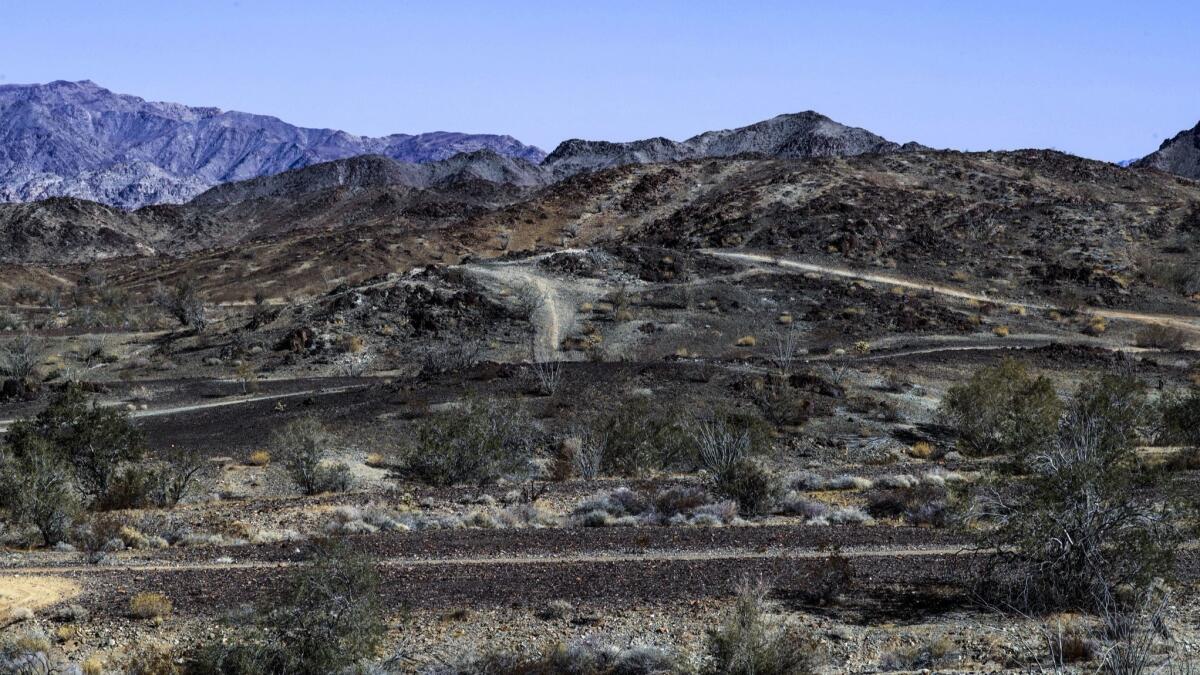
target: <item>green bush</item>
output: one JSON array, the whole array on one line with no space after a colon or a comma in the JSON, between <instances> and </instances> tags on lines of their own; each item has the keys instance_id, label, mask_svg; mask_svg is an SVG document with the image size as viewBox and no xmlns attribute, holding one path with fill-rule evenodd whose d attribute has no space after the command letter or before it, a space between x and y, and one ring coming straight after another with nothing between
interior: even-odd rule
<instances>
[{"instance_id":1,"label":"green bush","mask_svg":"<svg viewBox=\"0 0 1200 675\"><path fill-rule=\"evenodd\" d=\"M0 451L0 508L8 509L10 518L14 523L36 527L47 546L63 541L74 518L81 510L81 498L76 488L73 473L61 461L60 457L46 441L38 438L24 440L21 454L16 455Z\"/></svg>"},{"instance_id":2,"label":"green bush","mask_svg":"<svg viewBox=\"0 0 1200 675\"><path fill-rule=\"evenodd\" d=\"M601 440L601 472L609 475L638 476L654 471L672 468L694 468L694 449L680 414L673 407L656 405L649 397L636 397L627 400L595 423L592 436Z\"/></svg>"},{"instance_id":3,"label":"green bush","mask_svg":"<svg viewBox=\"0 0 1200 675\"><path fill-rule=\"evenodd\" d=\"M1143 384L1130 377L1107 375L1083 383L1066 407L1056 434L1019 455L1025 479L1009 483L1007 491L989 490L981 495L976 511L994 526L981 532L981 543L997 552L1002 564L993 568L1005 576L999 589L1019 596L1005 601L1034 609L1068 607L1092 609L1095 600L1119 588L1144 589L1156 578L1170 578L1180 537L1176 505L1161 483L1163 473L1142 465L1136 452L1138 426L1149 416Z\"/></svg>"},{"instance_id":4,"label":"green bush","mask_svg":"<svg viewBox=\"0 0 1200 675\"><path fill-rule=\"evenodd\" d=\"M745 515L757 515L769 512L779 500L783 492L782 482L777 475L757 460L749 457L743 457L734 461L711 476L712 488L717 495L737 501L740 512Z\"/></svg>"},{"instance_id":5,"label":"green bush","mask_svg":"<svg viewBox=\"0 0 1200 675\"><path fill-rule=\"evenodd\" d=\"M1025 364L1007 358L997 366L983 368L975 372L966 384L950 388L941 404L941 419L957 431L961 448L967 454L981 456L1018 452L1044 443L1054 436L1062 406L1052 383L1043 376L1034 377Z\"/></svg>"},{"instance_id":6,"label":"green bush","mask_svg":"<svg viewBox=\"0 0 1200 675\"><path fill-rule=\"evenodd\" d=\"M249 675L270 674L323 675L340 672L373 656L382 642L387 628L379 599L379 578L373 560L336 541L323 541L314 546L310 561L292 569L279 591L265 594L257 607L253 624L245 639L229 644L215 643L200 648L188 657L187 672L197 675Z\"/></svg>"},{"instance_id":7,"label":"green bush","mask_svg":"<svg viewBox=\"0 0 1200 675\"><path fill-rule=\"evenodd\" d=\"M143 435L133 425L125 412L112 408L101 408L88 403L86 395L78 385L70 385L32 420L21 420L11 427L5 439L12 455L19 458L32 451L33 445L39 438L47 441L50 449L73 468L79 488L92 499L99 499L108 492L123 463L140 461L144 452Z\"/></svg>"},{"instance_id":8,"label":"green bush","mask_svg":"<svg viewBox=\"0 0 1200 675\"><path fill-rule=\"evenodd\" d=\"M471 400L460 407L432 415L417 422L411 441L401 448L400 464L402 473L416 480L437 486L444 486L468 483L482 485L491 483L502 476L528 471L531 454L531 425L526 415L519 409L494 399Z\"/></svg>"},{"instance_id":9,"label":"green bush","mask_svg":"<svg viewBox=\"0 0 1200 675\"><path fill-rule=\"evenodd\" d=\"M331 464L326 459L335 444L335 439L316 417L303 417L290 422L275 433L273 439L274 455L279 458L287 473L306 495L349 490L351 482L349 467L343 463Z\"/></svg>"}]
</instances>

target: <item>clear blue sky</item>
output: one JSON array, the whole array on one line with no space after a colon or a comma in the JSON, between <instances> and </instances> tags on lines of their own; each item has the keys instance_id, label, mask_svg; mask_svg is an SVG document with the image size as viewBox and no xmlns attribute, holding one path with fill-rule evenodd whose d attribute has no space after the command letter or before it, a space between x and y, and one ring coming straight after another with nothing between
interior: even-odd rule
<instances>
[{"instance_id":1,"label":"clear blue sky","mask_svg":"<svg viewBox=\"0 0 1200 675\"><path fill-rule=\"evenodd\" d=\"M897 140L966 149L1050 147L1115 161L1140 156L1200 118L1200 2L1066 1L713 2L707 1L479 2L176 0L0 0L0 83L89 79L116 91L155 99L277 115L293 123L373 135L436 130L507 133L548 149L569 137L627 140L658 135L680 139L704 130L737 126L782 113L812 109Z\"/></svg>"}]
</instances>

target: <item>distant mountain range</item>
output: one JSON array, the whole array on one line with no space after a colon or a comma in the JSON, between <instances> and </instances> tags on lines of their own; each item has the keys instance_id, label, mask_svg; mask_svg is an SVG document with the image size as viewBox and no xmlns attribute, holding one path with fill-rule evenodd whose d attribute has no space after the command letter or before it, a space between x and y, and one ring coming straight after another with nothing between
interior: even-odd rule
<instances>
[{"instance_id":1,"label":"distant mountain range","mask_svg":"<svg viewBox=\"0 0 1200 675\"><path fill-rule=\"evenodd\" d=\"M430 170L398 165L389 171L391 181L414 187L427 187L451 174L468 173L485 180L521 186L544 185L578 173L628 164L746 155L780 158L844 156L922 148L915 144L901 146L863 129L845 126L813 111L785 115L737 129L707 132L681 142L659 138L623 143L572 139L561 144L551 155L508 136L441 132L368 138L336 130L299 128L273 117L164 103L114 93L91 82L54 82L43 85L0 85L0 202L28 202L54 197L74 197L127 209L162 203L184 203L217 185L272 176L322 163L372 154L412 166L464 157ZM279 190L297 179L286 178L279 182L236 187L233 191ZM330 180L341 174L302 174Z\"/></svg>"},{"instance_id":2,"label":"distant mountain range","mask_svg":"<svg viewBox=\"0 0 1200 675\"><path fill-rule=\"evenodd\" d=\"M1200 181L1200 122L1194 128L1182 131L1175 136L1163 142L1158 150L1133 163L1132 166L1153 168Z\"/></svg>"},{"instance_id":3,"label":"distant mountain range","mask_svg":"<svg viewBox=\"0 0 1200 675\"><path fill-rule=\"evenodd\" d=\"M323 162L371 153L406 162L421 163L446 159L460 153L487 150L538 163L546 154L509 136L439 132L369 138L335 130L296 127L273 117L172 103L149 102L134 96L116 94L89 81L74 82L57 81L45 85L0 85L0 201L30 201L58 196L76 197L126 208L136 208L148 204L185 202L214 185L275 174Z\"/></svg>"}]
</instances>

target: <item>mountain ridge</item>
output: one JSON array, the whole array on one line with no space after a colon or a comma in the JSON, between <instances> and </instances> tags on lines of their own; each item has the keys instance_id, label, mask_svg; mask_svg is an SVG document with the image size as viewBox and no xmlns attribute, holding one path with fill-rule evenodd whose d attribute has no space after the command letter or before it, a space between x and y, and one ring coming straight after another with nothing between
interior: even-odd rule
<instances>
[{"instance_id":1,"label":"mountain ridge","mask_svg":"<svg viewBox=\"0 0 1200 675\"><path fill-rule=\"evenodd\" d=\"M58 196L72 196L130 209L150 204L186 202L213 185L275 174L331 160L374 153L402 161L420 163L447 159L459 153L486 149L539 162L545 153L510 136L437 131L420 134L396 134L380 137L356 136L340 130L298 127L271 116L147 100L127 94L117 94L90 81L69 82L60 80L46 84L0 85L0 201L24 202Z\"/></svg>"}]
</instances>

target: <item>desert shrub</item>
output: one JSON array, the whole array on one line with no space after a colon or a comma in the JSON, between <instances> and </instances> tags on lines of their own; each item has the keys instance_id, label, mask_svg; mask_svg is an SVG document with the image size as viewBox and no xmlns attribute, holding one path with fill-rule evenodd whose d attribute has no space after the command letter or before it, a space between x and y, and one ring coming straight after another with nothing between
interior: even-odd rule
<instances>
[{"instance_id":1,"label":"desert shrub","mask_svg":"<svg viewBox=\"0 0 1200 675\"><path fill-rule=\"evenodd\" d=\"M25 329L24 322L18 313L6 310L0 310L0 331L17 331Z\"/></svg>"},{"instance_id":2,"label":"desert shrub","mask_svg":"<svg viewBox=\"0 0 1200 675\"><path fill-rule=\"evenodd\" d=\"M1025 364L1007 358L997 366L983 368L975 372L967 383L951 388L944 398L940 412L943 420L957 431L961 447L969 454L984 456L1011 452L1040 444L1054 435L1062 405L1051 382L1043 376L1034 377Z\"/></svg>"},{"instance_id":3,"label":"desert shrub","mask_svg":"<svg viewBox=\"0 0 1200 675\"><path fill-rule=\"evenodd\" d=\"M161 459L149 465L127 465L119 471L111 482L108 491L99 497L96 506L102 510L129 509L150 507L169 508L175 506L198 486L208 474L209 464L200 454L180 449L172 449L163 455Z\"/></svg>"},{"instance_id":4,"label":"desert shrub","mask_svg":"<svg viewBox=\"0 0 1200 675\"><path fill-rule=\"evenodd\" d=\"M453 664L442 664L423 671L426 675L664 675L687 672L674 654L655 647L632 647L623 649L589 641L568 644L556 643L534 656L508 653L492 653Z\"/></svg>"},{"instance_id":5,"label":"desert shrub","mask_svg":"<svg viewBox=\"0 0 1200 675\"><path fill-rule=\"evenodd\" d=\"M782 496L783 489L781 480L776 474L756 459L744 457L734 461L711 475L710 481L714 492L737 502L741 513L749 515L756 515L769 512L776 504Z\"/></svg>"},{"instance_id":6,"label":"desert shrub","mask_svg":"<svg viewBox=\"0 0 1200 675\"><path fill-rule=\"evenodd\" d=\"M113 480L123 463L139 461L143 454L143 436L131 423L127 414L117 409L103 408L88 404L85 393L76 385L69 386L32 420L20 420L10 428L5 440L14 456L20 458L38 438L48 441L50 449L59 455L74 470L79 488L93 498L99 498L107 493Z\"/></svg>"},{"instance_id":7,"label":"desert shrub","mask_svg":"<svg viewBox=\"0 0 1200 675\"><path fill-rule=\"evenodd\" d=\"M339 672L374 655L387 630L379 600L379 579L373 560L336 541L322 541L313 547L309 561L292 569L278 592L264 594L256 609L252 624L245 632L246 638L229 644L212 643L196 650L187 657L188 672L200 675L248 675L271 674L322 675Z\"/></svg>"},{"instance_id":8,"label":"desert shrub","mask_svg":"<svg viewBox=\"0 0 1200 675\"><path fill-rule=\"evenodd\" d=\"M198 283L193 278L183 278L171 289L161 285L155 290L153 298L155 304L166 313L179 322L182 327L203 331L207 324L207 309L204 302L200 296Z\"/></svg>"},{"instance_id":9,"label":"desert shrub","mask_svg":"<svg viewBox=\"0 0 1200 675\"><path fill-rule=\"evenodd\" d=\"M1166 444L1200 447L1200 386L1194 386L1185 392L1174 392L1163 397L1160 403L1161 424L1160 441Z\"/></svg>"},{"instance_id":10,"label":"desert shrub","mask_svg":"<svg viewBox=\"0 0 1200 675\"><path fill-rule=\"evenodd\" d=\"M838 548L834 548L818 561L817 566L805 577L804 594L808 600L823 606L837 604L854 582L854 570L849 560Z\"/></svg>"},{"instance_id":11,"label":"desert shrub","mask_svg":"<svg viewBox=\"0 0 1200 675\"><path fill-rule=\"evenodd\" d=\"M251 466L263 467L269 465L271 460L271 455L269 451L263 450L257 450L250 454L247 460L247 464Z\"/></svg>"},{"instance_id":12,"label":"desert shrub","mask_svg":"<svg viewBox=\"0 0 1200 675\"><path fill-rule=\"evenodd\" d=\"M1189 340L1189 334L1184 330L1170 326L1154 324L1146 326L1136 333L1136 344L1140 347L1173 350L1181 350L1187 347Z\"/></svg>"},{"instance_id":13,"label":"desert shrub","mask_svg":"<svg viewBox=\"0 0 1200 675\"><path fill-rule=\"evenodd\" d=\"M64 540L73 519L81 510L81 499L76 487L74 475L46 440L39 438L28 438L23 441L19 455L0 448L0 507L8 510L9 519L15 523L35 527L48 547Z\"/></svg>"},{"instance_id":14,"label":"desert shrub","mask_svg":"<svg viewBox=\"0 0 1200 675\"><path fill-rule=\"evenodd\" d=\"M593 437L602 440L601 471L611 475L635 476L662 469L690 465L692 451L689 436L681 421L682 417L669 406L656 405L649 397L639 396L627 400L595 423Z\"/></svg>"},{"instance_id":15,"label":"desert shrub","mask_svg":"<svg viewBox=\"0 0 1200 675\"><path fill-rule=\"evenodd\" d=\"M739 590L732 609L720 625L709 631L707 638L707 650L711 660L711 672L732 675L789 675L815 672L816 665L815 648L810 642L789 636L785 628L780 625L778 619L770 614L772 607L767 598L767 588L762 585L744 584Z\"/></svg>"},{"instance_id":16,"label":"desert shrub","mask_svg":"<svg viewBox=\"0 0 1200 675\"><path fill-rule=\"evenodd\" d=\"M1056 607L1090 607L1098 593L1115 587L1144 588L1155 578L1169 578L1180 533L1174 521L1176 508L1161 488L1161 473L1140 463L1136 452L1137 426L1148 414L1143 384L1130 377L1107 374L1082 384L1067 406L1055 436L1020 454L1021 470L1029 475L1006 492L994 490L981 494L975 513L994 526L982 532L982 543L996 552L999 564L992 568L1002 575L998 588L1013 595L1007 601L1033 608Z\"/></svg>"},{"instance_id":17,"label":"desert shrub","mask_svg":"<svg viewBox=\"0 0 1200 675\"><path fill-rule=\"evenodd\" d=\"M184 672L181 666L177 664L175 655L169 647L151 644L137 650L125 666L125 675L180 675Z\"/></svg>"},{"instance_id":18,"label":"desert shrub","mask_svg":"<svg viewBox=\"0 0 1200 675\"><path fill-rule=\"evenodd\" d=\"M169 598L161 593L143 592L132 597L130 601L130 614L136 618L149 619L165 617L173 611L173 605Z\"/></svg>"},{"instance_id":19,"label":"desert shrub","mask_svg":"<svg viewBox=\"0 0 1200 675\"><path fill-rule=\"evenodd\" d=\"M31 378L44 357L45 353L41 342L32 336L28 335L21 335L6 341L0 345L0 374L16 380L26 380Z\"/></svg>"},{"instance_id":20,"label":"desert shrub","mask_svg":"<svg viewBox=\"0 0 1200 675\"><path fill-rule=\"evenodd\" d=\"M69 665L50 655L51 648L49 640L38 634L7 635L0 643L0 672L9 675L51 675L62 672L69 672Z\"/></svg>"},{"instance_id":21,"label":"desert shrub","mask_svg":"<svg viewBox=\"0 0 1200 675\"><path fill-rule=\"evenodd\" d=\"M623 487L608 493L585 498L578 503L571 513L570 522L576 526L597 527L616 525L718 525L730 523L737 515L736 503L716 501L708 492L694 487L676 486L653 493L644 491L635 491Z\"/></svg>"},{"instance_id":22,"label":"desert shrub","mask_svg":"<svg viewBox=\"0 0 1200 675\"><path fill-rule=\"evenodd\" d=\"M948 491L943 487L926 483L918 483L884 490L872 495L866 511L874 518L903 518L913 525L926 525L936 527L944 527L947 523L949 513L948 502Z\"/></svg>"},{"instance_id":23,"label":"desert shrub","mask_svg":"<svg viewBox=\"0 0 1200 675\"><path fill-rule=\"evenodd\" d=\"M328 492L346 491L350 486L349 466L341 463L334 464L327 461L327 457L334 445L335 439L316 417L304 417L291 421L273 435L273 446L287 473L307 496Z\"/></svg>"},{"instance_id":24,"label":"desert shrub","mask_svg":"<svg viewBox=\"0 0 1200 675\"><path fill-rule=\"evenodd\" d=\"M528 418L520 409L493 399L471 400L460 407L422 419L416 425L411 441L401 448L400 464L402 473L419 481L439 486L469 483L481 485L491 483L505 475L522 473L528 470L532 450L531 443L533 433Z\"/></svg>"}]
</instances>

